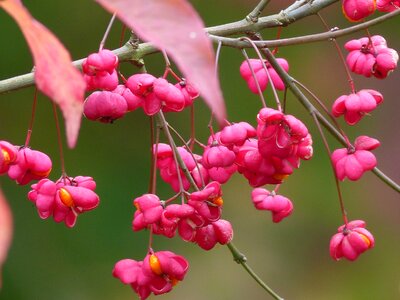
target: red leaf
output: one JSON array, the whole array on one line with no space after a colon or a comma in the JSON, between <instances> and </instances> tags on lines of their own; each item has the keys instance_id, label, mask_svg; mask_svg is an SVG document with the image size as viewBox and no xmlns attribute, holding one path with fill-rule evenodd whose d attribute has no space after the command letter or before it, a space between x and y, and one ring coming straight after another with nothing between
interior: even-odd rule
<instances>
[{"instance_id":1,"label":"red leaf","mask_svg":"<svg viewBox=\"0 0 400 300\"><path fill-rule=\"evenodd\" d=\"M2 284L1 275L1 268L6 258L9 247L11 243L12 237L13 228L12 223L12 216L11 211L5 198L0 188L0 289Z\"/></svg>"},{"instance_id":2,"label":"red leaf","mask_svg":"<svg viewBox=\"0 0 400 300\"><path fill-rule=\"evenodd\" d=\"M44 26L33 18L28 11L19 0L2 0L0 5L6 12L12 16L19 26L29 46L32 53L35 66L35 81L38 89L51 98L54 102L58 104L63 113L66 123L67 138L69 147L74 147L78 136L83 108L83 103L85 88L85 83L82 76L77 69L73 68L70 56L68 52L57 38Z\"/></svg>"},{"instance_id":3,"label":"red leaf","mask_svg":"<svg viewBox=\"0 0 400 300\"><path fill-rule=\"evenodd\" d=\"M215 68L214 55L212 45L204 30L204 25L200 17L190 4L185 0L95 0L112 13L116 12L118 17L142 39L149 41L159 48L166 50L168 54L172 57L186 78L193 83L215 114L219 121L225 120L225 107L218 79L215 73Z\"/></svg>"}]
</instances>

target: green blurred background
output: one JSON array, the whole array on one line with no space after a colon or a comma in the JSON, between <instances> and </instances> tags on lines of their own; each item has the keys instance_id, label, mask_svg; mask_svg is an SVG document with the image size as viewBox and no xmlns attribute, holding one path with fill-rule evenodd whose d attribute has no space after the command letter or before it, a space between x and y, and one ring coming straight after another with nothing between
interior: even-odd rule
<instances>
[{"instance_id":1,"label":"green blurred background","mask_svg":"<svg viewBox=\"0 0 400 300\"><path fill-rule=\"evenodd\" d=\"M112 277L111 271L116 261L125 258L142 259L146 252L148 232L133 233L131 229L133 212L132 199L146 192L149 175L149 121L139 110L110 125L83 120L78 145L74 150L65 149L66 170L70 176L90 175L97 181L101 204L97 209L79 217L75 228L69 229L50 220L40 220L34 207L27 199L28 186L18 186L3 175L0 180L13 212L15 229L13 243L3 271L4 279L0 299L23 300L137 299L131 289ZM280 192L292 199L295 205L294 215L279 224L273 224L269 213L254 210L250 198L251 188L239 174L224 186L224 218L232 222L235 232L234 243L247 255L249 263L270 286L286 299L400 299L400 197L369 172L358 182L343 182L342 187L350 219L365 219L376 240L376 247L352 263L345 261L335 262L329 257L328 248L330 238L342 222L330 164L312 120L289 93L287 110L308 124L314 138L314 158L302 164L281 188ZM171 240L155 236L154 250L168 249L185 256L190 261L190 271L185 280L160 299L270 299L263 291L232 258L226 246L217 246L207 253L195 245L184 243L178 237ZM54 32L70 51L75 60L96 51L110 17L93 1L47 1L24 1L32 14ZM400 182L399 160L399 92L400 74L398 70L385 80L355 78L358 87L379 89L385 96L385 103L354 128L344 127L352 141L357 135L366 134L378 138L383 145L375 151L381 169ZM290 73L308 86L328 104L341 95L349 92L345 74L332 44L326 42L279 49L279 56L284 56L290 63ZM243 58L238 50L223 48L220 59L220 76L230 121L245 120L255 125L255 116L260 107L258 97L249 92L238 71ZM32 68L32 60L22 35L10 17L0 10L0 80L29 72ZM23 145L31 111L33 87L1 96L0 105L0 139ZM40 95L31 146L51 155L54 165L51 177L54 181L61 174L54 123L49 100ZM243 18L256 2L235 0L205 1L192 1L208 26L226 23ZM371 29L372 34L383 34L392 48L400 49L399 22L398 18ZM283 30L283 37L323 31L318 17L311 17ZM201 101L196 101L198 138L204 141L207 137L208 109ZM343 28L350 25L342 16L339 3L322 12L329 24ZM185 112L178 115L168 114L168 121L186 137L189 129L189 113ZM147 68L152 74L161 75L163 71L163 58L159 54L146 57ZM116 48L120 37L121 23L115 23L106 47ZM292 1L271 1L267 13L280 11ZM158 189L160 197L165 199L173 193L160 179ZM132 65L124 65L123 70L126 76L138 71ZM264 38L275 38L276 29L264 31ZM332 149L340 145L330 139ZM266 91L267 101L271 101L271 92ZM340 38L339 43L343 43L349 38ZM353 37L361 37L365 33L358 33Z\"/></svg>"}]
</instances>

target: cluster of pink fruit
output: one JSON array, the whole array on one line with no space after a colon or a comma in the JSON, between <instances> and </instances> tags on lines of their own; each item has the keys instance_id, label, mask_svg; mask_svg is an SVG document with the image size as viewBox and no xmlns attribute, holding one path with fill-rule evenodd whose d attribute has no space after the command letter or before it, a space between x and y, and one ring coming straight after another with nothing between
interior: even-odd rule
<instances>
[{"instance_id":1,"label":"cluster of pink fruit","mask_svg":"<svg viewBox=\"0 0 400 300\"><path fill-rule=\"evenodd\" d=\"M243 175L254 189L251 198L256 209L271 211L273 222L278 223L293 212L293 204L288 198L276 194L281 183L300 166L300 160L309 160L313 155L312 139L307 127L295 117L286 113L278 106L278 110L266 107L260 110L257 116L257 129L245 122L229 123L217 133L213 129L205 146L193 138L202 149L202 155L193 153L193 144L180 147L157 142L152 149L155 162L161 177L177 194L164 202L154 193L145 194L133 200L136 210L132 224L133 231L149 229L150 233L172 238L177 234L185 241L194 243L206 250L211 250L217 243L225 245L233 239L233 229L228 221L221 219L223 202L221 185L226 183L236 171ZM118 58L109 50L102 49L97 53L91 54L83 63L83 71L88 91L97 90L88 96L84 104L84 114L88 119L109 123L141 107L146 115L151 116L164 112L179 112L192 105L198 94L195 88L179 77L168 68L163 77L157 78L150 74L134 74L126 80L118 71ZM151 244L143 261L124 259L116 263L112 274L124 284L129 284L141 299L145 299L152 293L156 295L168 292L185 277L189 265L186 259L169 251L154 252ZM98 196L94 193L95 183L90 177L80 177L73 178L63 177L55 183L45 178L33 186L28 198L35 203L42 219L52 215L57 222L64 221L68 227L74 226L77 215L98 206ZM370 77L384 78L397 67L398 56L396 51L387 47L386 40L378 35L348 42L344 47L350 52L347 58L348 68L355 73ZM365 172L374 168L377 162L371 151L380 145L378 140L365 136L359 136L353 146L348 142L347 148L337 149L332 154L331 159L338 180L358 180ZM360 254L374 246L374 238L365 228L365 222L359 220L348 222L345 217L345 223L331 239L330 254L335 259L346 258L354 261ZM367 89L356 92L352 84L352 93L338 98L333 104L332 113L336 118L343 115L348 124L353 125L360 121L363 116L376 108L383 100L383 96L375 90ZM260 59L251 59L243 62L240 68L240 74L246 81L251 92L262 93L270 83L274 89L282 90L286 88L284 82L268 62ZM350 20L357 21L366 17L377 7L374 1L343 0L343 11ZM5 171L15 160L16 154L2 150L1 171ZM391 12L397 5L396 1L378 1L378 9ZM289 71L289 63L284 59L278 57L277 61L285 71ZM165 80L170 71L178 83L173 84ZM267 184L277 185L272 192L261 187ZM180 204L170 203L177 199L182 199ZM120 76L124 84L119 84Z\"/></svg>"},{"instance_id":2,"label":"cluster of pink fruit","mask_svg":"<svg viewBox=\"0 0 400 300\"><path fill-rule=\"evenodd\" d=\"M399 57L397 52L393 49L387 47L386 39L378 35L370 37L366 37L356 40L352 40L346 43L345 47L349 52L346 61L349 68L352 72L368 77L373 76L380 79L386 78L397 66ZM383 95L377 91L370 89L364 89L357 92L353 89L352 93L348 95L343 95L336 99L332 107L332 112L335 117L344 116L346 122L350 125L354 125L360 121L362 117L371 112L380 104L383 102Z\"/></svg>"},{"instance_id":3,"label":"cluster of pink fruit","mask_svg":"<svg viewBox=\"0 0 400 300\"><path fill-rule=\"evenodd\" d=\"M34 180L39 180L46 177L50 174L52 167L52 163L49 157L45 154L39 151L33 150L27 147L22 147L16 146L6 141L0 141L0 174L4 174L7 173L9 177L20 185L25 185Z\"/></svg>"},{"instance_id":4,"label":"cluster of pink fruit","mask_svg":"<svg viewBox=\"0 0 400 300\"><path fill-rule=\"evenodd\" d=\"M287 153L282 145L286 143L292 146L296 145L296 150L291 150L292 154L298 151L298 155L285 160L290 163L282 166L294 166L298 167L299 159L308 159L312 156L311 140L306 127L299 121L292 116L284 116L283 112L264 107L257 116L259 125L257 129L258 143L247 141L247 145L257 146L261 159L276 159L277 153ZM387 47L386 39L377 35L370 37L366 37L346 43L345 47L349 52L346 61L349 69L355 73L369 77L373 76L380 79L386 78L397 66L399 57L396 51ZM337 178L341 181L345 179L356 180L360 179L365 172L373 169L377 164L377 160L371 152L380 145L378 140L365 136L358 136L353 146L348 142L347 148L336 149L332 154L331 158ZM345 224L338 229L339 233L332 238L330 246L331 256L336 260L344 257L350 260L356 259L361 253L374 246L373 236L364 228L366 224L362 221L353 221L348 223L345 217ZM356 92L351 80L352 94L339 97L333 104L332 113L336 118L344 115L345 121L350 125L356 124L367 114L374 110L383 100L382 94L372 89L366 89ZM251 59L243 62L240 68L241 75L246 81L250 90L255 94L264 91L270 80L273 87L279 90L286 89L283 81L267 61L262 61L258 59ZM367 16L375 10L375 1L363 1L343 0L343 11L350 20L357 21ZM269 207L270 203L259 200L280 197L281 207L287 209L274 214L274 221L286 216L285 212L289 212L293 207L288 199L265 190L258 188L253 191L252 197L256 207ZM398 8L396 1L378 1L378 8L382 11L391 11ZM281 183L268 179L260 182L252 180L243 173L248 178L251 185L256 187L267 183L272 184ZM261 168L263 161L252 156L249 160L256 168ZM286 60L281 58L276 60L286 72L290 67ZM284 117L287 123L279 129L283 134L281 138L275 128ZM294 136L300 137L302 140L288 139L284 136L286 130ZM261 123L265 123L265 135L260 130ZM242 166L239 159L237 162L239 173ZM296 133L296 126L290 125L290 121L295 122L298 127ZM283 177L289 174L282 172ZM281 174L276 174L275 179Z\"/></svg>"},{"instance_id":5,"label":"cluster of pink fruit","mask_svg":"<svg viewBox=\"0 0 400 300\"><path fill-rule=\"evenodd\" d=\"M228 221L220 219L221 217L223 203L221 187L218 182L213 181L200 190L187 195L188 200L187 203L167 205L166 201L161 201L155 194L146 194L134 200L134 205L137 209L134 216L133 225L133 230L136 231L151 227L152 233L162 235L172 238L178 230L179 235L184 241L196 243L202 248L206 250L212 249L218 243L225 245L232 240L233 234L232 226Z\"/></svg>"},{"instance_id":6,"label":"cluster of pink fruit","mask_svg":"<svg viewBox=\"0 0 400 300\"><path fill-rule=\"evenodd\" d=\"M84 104L84 113L87 118L91 120L96 120L106 123L110 123L122 117L128 112L133 111L141 107L147 115L152 116L161 110L165 112L171 111L176 112L182 111L185 107L190 106L198 95L197 91L189 84L184 79L173 85L163 78L156 78L149 74L136 74L125 80L124 78L124 84L119 85L118 74L117 70L118 64L118 58L112 51L105 49L101 49L98 53L94 53L88 56L84 61L82 67L87 85L87 91L100 89L87 97Z\"/></svg>"},{"instance_id":7,"label":"cluster of pink fruit","mask_svg":"<svg viewBox=\"0 0 400 300\"><path fill-rule=\"evenodd\" d=\"M7 173L9 177L20 185L25 185L34 180L40 180L37 184L32 184L32 191L29 192L28 199L36 205L39 215L43 220L53 215L54 221L59 222L64 221L69 228L74 226L78 215L86 211L94 209L99 204L99 197L94 192L96 185L92 178L79 176L74 178L69 178L64 176L55 183L47 178L51 171L52 167L52 163L49 157L45 154L39 151L23 146L16 146L4 141L0 141L0 174Z\"/></svg>"},{"instance_id":8,"label":"cluster of pink fruit","mask_svg":"<svg viewBox=\"0 0 400 300\"><path fill-rule=\"evenodd\" d=\"M353 72L368 78L372 76L381 79L386 78L397 66L399 57L397 51L388 47L385 39L381 36L375 35L349 41L344 46L349 53L346 59L347 66ZM338 149L333 152L331 158L338 179L343 181L346 177L351 180L359 180L365 171L372 170L377 164L376 158L370 151L381 145L378 140L365 136L358 136L354 142L354 146L349 143L347 148ZM337 260L344 257L350 260L355 260L362 253L374 246L374 239L371 233L365 229L365 221L358 220L346 223L338 229L338 233L333 236L330 243L330 255ZM373 111L383 100L382 94L372 89L364 89L357 92L351 83L352 93L348 95L343 95L336 99L332 107L332 114L336 117L343 115L347 124L354 125L360 121L363 117ZM370 15L377 9L383 12L389 12L399 9L400 1L384 0L343 0L342 6L344 14L352 22L360 21Z\"/></svg>"}]
</instances>

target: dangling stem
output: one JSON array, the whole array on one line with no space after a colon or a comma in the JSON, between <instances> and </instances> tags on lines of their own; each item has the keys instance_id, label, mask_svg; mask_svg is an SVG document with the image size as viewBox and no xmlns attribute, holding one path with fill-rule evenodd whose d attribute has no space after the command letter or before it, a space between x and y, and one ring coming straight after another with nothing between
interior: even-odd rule
<instances>
[{"instance_id":1,"label":"dangling stem","mask_svg":"<svg viewBox=\"0 0 400 300\"><path fill-rule=\"evenodd\" d=\"M102 50L104 46L110 31L112 27L114 21L116 17L116 13L114 13L109 23L102 39L99 46L99 51L101 51Z\"/></svg>"},{"instance_id":2,"label":"dangling stem","mask_svg":"<svg viewBox=\"0 0 400 300\"><path fill-rule=\"evenodd\" d=\"M152 248L153 236L153 232L151 224L149 227L149 231L150 231L149 235L148 250L149 254L152 254L154 252Z\"/></svg>"},{"instance_id":3,"label":"dangling stem","mask_svg":"<svg viewBox=\"0 0 400 300\"><path fill-rule=\"evenodd\" d=\"M28 148L29 144L32 132L33 126L34 121L35 117L37 102L37 88L35 87L33 100L32 107L31 118L29 124L28 131L27 129L27 134L24 146Z\"/></svg>"},{"instance_id":4,"label":"dangling stem","mask_svg":"<svg viewBox=\"0 0 400 300\"><path fill-rule=\"evenodd\" d=\"M163 58L164 56L165 64L166 64L164 73L162 78L166 79L165 78L169 75L167 74L171 74L178 82L182 81L182 78L175 73L171 68L171 63L165 50L162 50Z\"/></svg>"},{"instance_id":5,"label":"dangling stem","mask_svg":"<svg viewBox=\"0 0 400 300\"><path fill-rule=\"evenodd\" d=\"M276 40L279 40L281 37L281 35L283 27L278 27L278 31L277 33ZM276 55L278 53L279 49L279 48L277 45L272 51L273 55Z\"/></svg>"},{"instance_id":6,"label":"dangling stem","mask_svg":"<svg viewBox=\"0 0 400 300\"><path fill-rule=\"evenodd\" d=\"M254 70L250 62L249 58L245 49L241 49L241 51L247 62L250 70L252 74L252 76L255 82L259 96L261 100L263 107L265 108L267 107L265 99L257 78Z\"/></svg>"},{"instance_id":7,"label":"dangling stem","mask_svg":"<svg viewBox=\"0 0 400 300\"><path fill-rule=\"evenodd\" d=\"M345 224L347 225L348 221L347 217L347 213L345 209L344 203L340 186L336 173L334 165L331 159L331 152L326 138L324 134L318 119L315 113L311 114L320 134L323 141L324 146L328 154L331 166L333 171L334 177L339 199L340 207L344 223Z\"/></svg>"},{"instance_id":8,"label":"dangling stem","mask_svg":"<svg viewBox=\"0 0 400 300\"><path fill-rule=\"evenodd\" d=\"M189 143L189 148L191 151L193 150L196 138L195 137L195 118L194 103L193 103L190 108L190 133L191 131Z\"/></svg>"},{"instance_id":9,"label":"dangling stem","mask_svg":"<svg viewBox=\"0 0 400 300\"><path fill-rule=\"evenodd\" d=\"M276 293L258 276L247 263L247 259L246 256L237 249L235 245L231 242L227 244L227 246L230 251L231 252L234 259L237 263L242 265L243 267L256 282L267 292L275 299L278 300L283 300L283 298L281 297Z\"/></svg>"},{"instance_id":10,"label":"dangling stem","mask_svg":"<svg viewBox=\"0 0 400 300\"><path fill-rule=\"evenodd\" d=\"M353 78L352 77L349 69L340 47L339 46L335 38L332 38L331 40L334 44L338 54L344 67L352 93L356 93L356 91ZM332 31L334 29L331 29L324 19L320 13L317 13L318 16L325 27L328 31Z\"/></svg>"},{"instance_id":11,"label":"dangling stem","mask_svg":"<svg viewBox=\"0 0 400 300\"><path fill-rule=\"evenodd\" d=\"M53 113L56 127L58 144L60 157L61 170L62 176L63 178L67 177L66 171L65 170L65 166L63 149L62 142L61 133L57 111L56 104L53 102L52 101Z\"/></svg>"},{"instance_id":12,"label":"dangling stem","mask_svg":"<svg viewBox=\"0 0 400 300\"><path fill-rule=\"evenodd\" d=\"M123 24L122 25L121 34L120 36L119 47L121 47L123 43L127 27Z\"/></svg>"},{"instance_id":13,"label":"dangling stem","mask_svg":"<svg viewBox=\"0 0 400 300\"><path fill-rule=\"evenodd\" d=\"M347 136L337 121L324 104L314 93L303 84L297 80L293 78L293 82L298 85L302 88L316 101L329 117L332 121L335 126L341 134L342 136L345 140L347 144L347 147L352 147L352 146Z\"/></svg>"},{"instance_id":14,"label":"dangling stem","mask_svg":"<svg viewBox=\"0 0 400 300\"><path fill-rule=\"evenodd\" d=\"M365 30L369 40L369 42L371 45L372 49L374 53L375 56L377 53L376 48L375 50L375 46L372 39L371 33L370 33L368 28L365 29Z\"/></svg>"},{"instance_id":15,"label":"dangling stem","mask_svg":"<svg viewBox=\"0 0 400 300\"><path fill-rule=\"evenodd\" d=\"M276 193L277 193L281 185L282 184L277 184L273 191Z\"/></svg>"},{"instance_id":16,"label":"dangling stem","mask_svg":"<svg viewBox=\"0 0 400 300\"><path fill-rule=\"evenodd\" d=\"M159 127L162 128L172 149L174 158L177 168L178 178L180 185L182 188L181 192L184 192L181 176L180 171L181 168L187 178L189 182L196 191L199 190L194 180L186 166L177 149L177 147L169 130L168 124L165 119L163 112L161 110L156 114L157 118Z\"/></svg>"},{"instance_id":17,"label":"dangling stem","mask_svg":"<svg viewBox=\"0 0 400 300\"><path fill-rule=\"evenodd\" d=\"M215 65L215 72L218 78L219 61L220 54L222 46L222 42L220 42L222 41L218 42L217 51L216 49Z\"/></svg>"},{"instance_id":18,"label":"dangling stem","mask_svg":"<svg viewBox=\"0 0 400 300\"><path fill-rule=\"evenodd\" d=\"M171 125L168 124L169 129L173 132L184 145L195 163L196 167L199 172L199 175L202 183L202 187L205 187L205 182L202 174L200 171L199 165L193 153L192 149L190 149L188 144L185 142L184 138L180 135L178 131L174 129Z\"/></svg>"},{"instance_id":19,"label":"dangling stem","mask_svg":"<svg viewBox=\"0 0 400 300\"><path fill-rule=\"evenodd\" d=\"M150 140L151 146L150 144L151 158L151 170L149 188L149 193L155 194L156 192L157 170L157 157L160 131L159 127L156 127L156 135L154 140L154 118L152 115L150 118L151 142ZM155 149L154 147L155 144Z\"/></svg>"},{"instance_id":20,"label":"dangling stem","mask_svg":"<svg viewBox=\"0 0 400 300\"><path fill-rule=\"evenodd\" d=\"M285 87L283 99L283 103L282 112L285 113L286 113L286 109L287 97L287 93L288 89L289 88Z\"/></svg>"},{"instance_id":21,"label":"dangling stem","mask_svg":"<svg viewBox=\"0 0 400 300\"><path fill-rule=\"evenodd\" d=\"M271 86L274 96L277 106L278 110L281 111L283 111L282 110L278 95L276 91L275 87L269 72L264 60L258 48L254 43L254 41L247 37L243 37L239 40L244 40L248 41L256 52L258 56L267 75L269 83L271 84Z\"/></svg>"}]
</instances>

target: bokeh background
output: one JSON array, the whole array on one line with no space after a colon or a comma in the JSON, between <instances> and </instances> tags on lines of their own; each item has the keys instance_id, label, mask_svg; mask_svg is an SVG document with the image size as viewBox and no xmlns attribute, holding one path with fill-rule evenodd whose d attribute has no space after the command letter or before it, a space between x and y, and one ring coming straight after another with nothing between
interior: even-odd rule
<instances>
[{"instance_id":1,"label":"bokeh background","mask_svg":"<svg viewBox=\"0 0 400 300\"><path fill-rule=\"evenodd\" d=\"M50 220L41 220L26 196L30 186L18 186L3 175L0 181L13 212L15 229L13 242L4 270L4 280L0 298L8 300L137 299L131 289L112 277L111 271L116 261L125 258L143 259L146 251L149 233L130 230L133 213L132 199L146 192L149 175L149 122L141 111L136 111L111 125L107 125L83 120L78 145L74 150L65 149L66 170L70 176L90 175L97 181L101 204L97 209L79 217L75 228L69 229ZM286 299L400 299L400 197L369 172L358 182L343 182L343 192L350 219L365 219L376 240L376 247L352 263L345 261L335 262L329 257L328 248L330 238L341 223L340 211L329 161L311 118L289 92L288 111L302 119L310 128L314 141L314 158L302 164L281 188L280 192L292 199L295 205L294 215L279 224L273 224L269 213L254 210L250 197L251 189L244 178L236 174L224 188L224 218L231 221L235 230L234 243L246 254L249 263L269 285ZM185 256L190 261L190 273L171 293L159 297L159 299L270 299L263 291L233 259L226 246L218 246L208 252L177 238L171 240L155 236L154 246L156 250L168 249ZM110 17L93 1L44 1L24 1L32 14L54 32L70 51L75 60L96 51ZM400 182L399 103L400 72L396 70L387 80L355 78L357 88L375 88L385 95L385 103L354 128L344 127L351 140L362 133L378 138L383 145L375 151L381 169ZM322 43L281 48L278 55L287 58L290 64L290 73L309 87L329 105L336 97L349 92L345 74L332 43ZM255 125L255 117L260 107L258 97L249 92L238 71L243 58L238 50L223 47L219 63L221 83L231 121L245 120ZM32 60L23 37L9 16L0 10L0 80L29 72L32 68ZM0 96L0 139L23 145L31 112L33 87ZM60 174L60 164L50 100L41 95L30 146L51 155L54 165L51 177L54 181ZM256 2L233 0L207 1L192 1L208 26L239 20L251 10ZM392 48L400 49L399 27L400 21L398 17L371 29L372 34L383 34ZM282 37L324 31L317 17L310 17L283 30ZM198 138L203 141L207 138L208 108L200 100L196 102ZM331 26L345 27L350 25L341 14L339 3L322 12ZM169 122L186 137L189 131L189 113L185 112L178 115L168 114ZM158 54L145 58L149 72L160 76L163 71L163 58ZM116 22L106 46L115 49L119 42L121 24ZM292 1L271 1L266 13L278 12ZM172 194L171 189L159 179L158 190L160 197L165 199ZM133 65L125 64L122 71L127 76L138 71ZM264 38L275 38L276 29L263 31ZM329 139L332 148L340 146L335 140ZM271 101L271 92L266 91L267 101ZM349 37L338 39L342 45ZM361 37L365 33L357 33L353 37Z\"/></svg>"}]
</instances>

